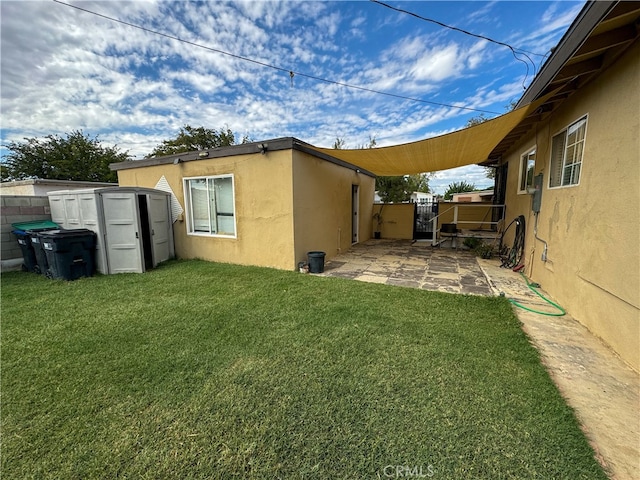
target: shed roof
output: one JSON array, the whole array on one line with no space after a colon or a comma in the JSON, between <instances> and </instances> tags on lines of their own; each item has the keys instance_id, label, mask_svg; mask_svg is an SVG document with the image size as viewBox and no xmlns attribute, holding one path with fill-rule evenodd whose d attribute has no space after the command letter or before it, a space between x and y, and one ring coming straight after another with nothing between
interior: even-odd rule
<instances>
[{"instance_id":1,"label":"shed roof","mask_svg":"<svg viewBox=\"0 0 640 480\"><path fill-rule=\"evenodd\" d=\"M61 187L84 187L88 188L93 187L102 187L117 186L117 183L103 182L78 181L66 180L48 179L34 178L33 179L17 180L2 182L1 187L25 186L32 185L37 185Z\"/></svg>"}]
</instances>

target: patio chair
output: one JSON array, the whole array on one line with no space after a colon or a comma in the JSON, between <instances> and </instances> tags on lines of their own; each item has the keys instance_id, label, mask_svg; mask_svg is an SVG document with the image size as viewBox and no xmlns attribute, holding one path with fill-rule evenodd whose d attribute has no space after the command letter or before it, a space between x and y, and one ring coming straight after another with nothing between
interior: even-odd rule
<instances>
[{"instance_id":1,"label":"patio chair","mask_svg":"<svg viewBox=\"0 0 640 480\"><path fill-rule=\"evenodd\" d=\"M442 246L442 244L448 240L451 242L451 247L457 249L457 239L459 230L457 228L457 224L453 223L448 224L441 224L440 234L442 241L437 245Z\"/></svg>"}]
</instances>

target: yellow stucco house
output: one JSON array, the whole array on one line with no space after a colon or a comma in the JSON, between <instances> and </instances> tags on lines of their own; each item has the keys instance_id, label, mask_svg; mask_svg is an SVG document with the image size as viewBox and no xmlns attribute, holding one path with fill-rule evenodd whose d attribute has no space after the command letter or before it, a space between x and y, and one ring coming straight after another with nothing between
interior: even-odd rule
<instances>
[{"instance_id":1,"label":"yellow stucco house","mask_svg":"<svg viewBox=\"0 0 640 480\"><path fill-rule=\"evenodd\" d=\"M579 321L607 343L636 370L640 370L640 46L638 39L640 2L589 2L583 9L517 105L525 105L546 96L550 96L495 147L491 155L493 164L497 166L496 188L499 193L497 201L506 203L506 220L524 214L527 226L524 259L527 275L542 286Z\"/></svg>"},{"instance_id":2,"label":"yellow stucco house","mask_svg":"<svg viewBox=\"0 0 640 480\"><path fill-rule=\"evenodd\" d=\"M271 267L292 270L301 262L307 260L308 251L324 251L327 259L347 249L353 244L370 238L375 178L370 172L312 149L305 143L289 137L111 165L118 174L119 185L171 189L176 200L174 230L176 256L180 258L200 258L212 261Z\"/></svg>"},{"instance_id":3,"label":"yellow stucco house","mask_svg":"<svg viewBox=\"0 0 640 480\"><path fill-rule=\"evenodd\" d=\"M640 371L640 46L640 2L614 1L588 1L512 112L461 131L406 144L365 150L335 150L315 147L291 138L115 165L121 186L155 187L163 176L185 210L174 227L177 256L291 269L312 250L323 250L330 257L371 236L375 175L398 175L435 171L473 164L496 166L494 204L506 204L506 222L522 215L527 220L524 259L526 275L539 284L575 318L612 347L633 369ZM203 202L217 203L208 209L214 212L221 204L220 217L203 215ZM508 232L505 241L511 243L513 232Z\"/></svg>"},{"instance_id":4,"label":"yellow stucco house","mask_svg":"<svg viewBox=\"0 0 640 480\"><path fill-rule=\"evenodd\" d=\"M527 276L537 282L575 318L603 340L636 370L640 371L640 43L640 1L588 1L543 66L513 111L478 125L437 137L401 145L372 149L335 151L337 157L380 175L396 175L434 171L474 164L496 166L494 204L506 205L505 222L523 215L527 224L523 262ZM512 243L514 230L506 235L507 244Z\"/></svg>"}]
</instances>

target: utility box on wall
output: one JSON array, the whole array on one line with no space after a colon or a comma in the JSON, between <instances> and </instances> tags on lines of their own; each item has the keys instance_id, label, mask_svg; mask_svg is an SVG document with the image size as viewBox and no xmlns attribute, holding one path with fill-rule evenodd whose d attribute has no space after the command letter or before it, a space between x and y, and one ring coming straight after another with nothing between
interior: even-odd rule
<instances>
[{"instance_id":1,"label":"utility box on wall","mask_svg":"<svg viewBox=\"0 0 640 480\"><path fill-rule=\"evenodd\" d=\"M534 189L532 203L532 208L533 212L538 213L540 212L541 204L541 200L543 184L543 174L541 173L534 177Z\"/></svg>"},{"instance_id":2,"label":"utility box on wall","mask_svg":"<svg viewBox=\"0 0 640 480\"><path fill-rule=\"evenodd\" d=\"M138 187L109 187L83 190L54 191L48 194L52 220L66 229L87 228L97 234L96 255L96 270L103 274L124 273L128 272L141 273L174 256L174 246L169 193L158 190Z\"/></svg>"}]
</instances>

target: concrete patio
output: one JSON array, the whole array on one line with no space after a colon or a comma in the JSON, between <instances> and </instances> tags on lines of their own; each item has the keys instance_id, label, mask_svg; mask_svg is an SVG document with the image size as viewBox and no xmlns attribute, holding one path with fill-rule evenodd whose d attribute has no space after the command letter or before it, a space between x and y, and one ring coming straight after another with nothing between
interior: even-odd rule
<instances>
[{"instance_id":1,"label":"concrete patio","mask_svg":"<svg viewBox=\"0 0 640 480\"><path fill-rule=\"evenodd\" d=\"M606 469L612 480L640 479L640 375L633 370L602 342L568 314L560 317L542 315L514 307L515 312L531 342L540 353L542 361L559 390L573 409L600 462ZM532 309L552 313L557 311L530 290L521 276L509 269L500 268L500 261L478 259L468 251L430 247L430 243L383 239L364 242L326 263L323 276L345 278L376 283L452 293L479 295L502 295ZM553 300L544 290L538 289L544 296Z\"/></svg>"}]
</instances>

